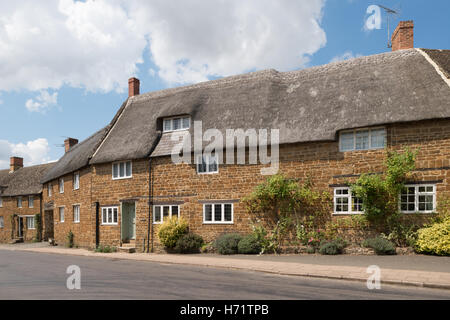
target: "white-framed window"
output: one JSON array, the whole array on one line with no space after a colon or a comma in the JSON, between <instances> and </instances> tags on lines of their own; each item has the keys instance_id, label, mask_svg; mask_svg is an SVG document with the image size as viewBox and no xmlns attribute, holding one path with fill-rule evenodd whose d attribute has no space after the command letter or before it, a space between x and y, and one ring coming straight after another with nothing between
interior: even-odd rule
<instances>
[{"instance_id":1,"label":"white-framed window","mask_svg":"<svg viewBox=\"0 0 450 320\"><path fill-rule=\"evenodd\" d=\"M75 223L79 223L80 221L80 205L73 205L73 222Z\"/></svg>"},{"instance_id":2,"label":"white-framed window","mask_svg":"<svg viewBox=\"0 0 450 320\"><path fill-rule=\"evenodd\" d=\"M34 216L28 216L26 217L27 229L35 229L35 220Z\"/></svg>"},{"instance_id":3,"label":"white-framed window","mask_svg":"<svg viewBox=\"0 0 450 320\"><path fill-rule=\"evenodd\" d=\"M2 216L0 216L0 228L4 228L4 217Z\"/></svg>"},{"instance_id":4,"label":"white-framed window","mask_svg":"<svg viewBox=\"0 0 450 320\"><path fill-rule=\"evenodd\" d=\"M430 184L426 184L422 185L406 185L402 192L400 196L400 211L403 213L433 213L436 208L436 185Z\"/></svg>"},{"instance_id":5,"label":"white-framed window","mask_svg":"<svg viewBox=\"0 0 450 320\"><path fill-rule=\"evenodd\" d=\"M3 207L3 201L1 196L0 199L0 207Z\"/></svg>"},{"instance_id":6,"label":"white-framed window","mask_svg":"<svg viewBox=\"0 0 450 320\"><path fill-rule=\"evenodd\" d=\"M79 172L75 172L77 173L74 173L73 178L73 188L74 190L78 190L80 187L80 176Z\"/></svg>"},{"instance_id":7,"label":"white-framed window","mask_svg":"<svg viewBox=\"0 0 450 320\"><path fill-rule=\"evenodd\" d=\"M349 187L340 187L334 189L334 214L363 214L362 200L354 195Z\"/></svg>"},{"instance_id":8,"label":"white-framed window","mask_svg":"<svg viewBox=\"0 0 450 320\"><path fill-rule=\"evenodd\" d=\"M18 208L22 208L22 197L18 196L20 197L17 197L17 206Z\"/></svg>"},{"instance_id":9,"label":"white-framed window","mask_svg":"<svg viewBox=\"0 0 450 320\"><path fill-rule=\"evenodd\" d=\"M59 220L60 222L64 222L65 221L65 217L64 214L65 208L63 207L59 207Z\"/></svg>"},{"instance_id":10,"label":"white-framed window","mask_svg":"<svg viewBox=\"0 0 450 320\"><path fill-rule=\"evenodd\" d=\"M217 203L213 204L203 204L203 224L233 224L233 203Z\"/></svg>"},{"instance_id":11,"label":"white-framed window","mask_svg":"<svg viewBox=\"0 0 450 320\"><path fill-rule=\"evenodd\" d=\"M47 188L48 197L51 197L52 195L52 184L50 183L48 183Z\"/></svg>"},{"instance_id":12,"label":"white-framed window","mask_svg":"<svg viewBox=\"0 0 450 320\"><path fill-rule=\"evenodd\" d=\"M185 130L190 128L190 118L189 116L185 116L183 117L179 117L167 118L163 120L163 132L177 131L181 130Z\"/></svg>"},{"instance_id":13,"label":"white-framed window","mask_svg":"<svg viewBox=\"0 0 450 320\"><path fill-rule=\"evenodd\" d=\"M64 178L60 178L59 181L59 193L64 193Z\"/></svg>"},{"instance_id":14,"label":"white-framed window","mask_svg":"<svg viewBox=\"0 0 450 320\"><path fill-rule=\"evenodd\" d=\"M198 157L197 169L197 173L201 174L212 173L218 173L219 168L217 158L217 156L213 155L204 155Z\"/></svg>"},{"instance_id":15,"label":"white-framed window","mask_svg":"<svg viewBox=\"0 0 450 320\"><path fill-rule=\"evenodd\" d=\"M112 174L113 180L120 179L131 178L132 176L132 162L130 161L123 161L125 162L121 162L113 163L112 168Z\"/></svg>"},{"instance_id":16,"label":"white-framed window","mask_svg":"<svg viewBox=\"0 0 450 320\"><path fill-rule=\"evenodd\" d=\"M30 208L34 208L34 196L29 196L28 199L28 207Z\"/></svg>"},{"instance_id":17,"label":"white-framed window","mask_svg":"<svg viewBox=\"0 0 450 320\"><path fill-rule=\"evenodd\" d=\"M339 149L341 152L350 151L360 150L379 149L383 149L386 145L386 128L372 128L370 129L363 129L347 130L340 133L339 140Z\"/></svg>"},{"instance_id":18,"label":"white-framed window","mask_svg":"<svg viewBox=\"0 0 450 320\"><path fill-rule=\"evenodd\" d=\"M159 224L163 223L166 219L174 217L180 218L180 210L179 205L156 205L154 206L153 207L153 223L155 224Z\"/></svg>"},{"instance_id":19,"label":"white-framed window","mask_svg":"<svg viewBox=\"0 0 450 320\"><path fill-rule=\"evenodd\" d=\"M118 207L102 207L102 225L117 225L118 223Z\"/></svg>"}]
</instances>

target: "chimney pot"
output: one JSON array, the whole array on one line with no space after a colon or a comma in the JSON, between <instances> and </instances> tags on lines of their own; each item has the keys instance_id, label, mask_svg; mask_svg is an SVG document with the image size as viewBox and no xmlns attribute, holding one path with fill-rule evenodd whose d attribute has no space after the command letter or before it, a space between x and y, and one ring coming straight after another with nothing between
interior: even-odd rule
<instances>
[{"instance_id":1,"label":"chimney pot","mask_svg":"<svg viewBox=\"0 0 450 320\"><path fill-rule=\"evenodd\" d=\"M134 77L128 80L129 90L129 97L135 96L140 94L140 80Z\"/></svg>"},{"instance_id":2,"label":"chimney pot","mask_svg":"<svg viewBox=\"0 0 450 320\"><path fill-rule=\"evenodd\" d=\"M23 158L19 157L11 157L10 160L10 172L14 172L19 169L22 168L23 168Z\"/></svg>"},{"instance_id":3,"label":"chimney pot","mask_svg":"<svg viewBox=\"0 0 450 320\"><path fill-rule=\"evenodd\" d=\"M398 25L394 31L391 38L392 46L392 51L396 51L406 49L410 49L414 48L414 21L400 21Z\"/></svg>"},{"instance_id":4,"label":"chimney pot","mask_svg":"<svg viewBox=\"0 0 450 320\"><path fill-rule=\"evenodd\" d=\"M78 140L73 138L67 138L64 142L65 148L65 152L68 152L74 145L78 144Z\"/></svg>"}]
</instances>

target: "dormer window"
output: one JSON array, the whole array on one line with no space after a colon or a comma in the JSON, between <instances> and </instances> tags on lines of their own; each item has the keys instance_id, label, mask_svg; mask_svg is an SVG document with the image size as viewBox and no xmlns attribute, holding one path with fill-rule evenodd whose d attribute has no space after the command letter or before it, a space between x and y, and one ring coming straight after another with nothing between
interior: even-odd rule
<instances>
[{"instance_id":1,"label":"dormer window","mask_svg":"<svg viewBox=\"0 0 450 320\"><path fill-rule=\"evenodd\" d=\"M164 119L163 124L163 131L166 132L176 131L189 129L190 127L190 119L189 115L184 117L177 117Z\"/></svg>"},{"instance_id":2,"label":"dormer window","mask_svg":"<svg viewBox=\"0 0 450 320\"><path fill-rule=\"evenodd\" d=\"M344 131L340 133L339 142L339 150L342 152L349 151L362 150L379 149L383 149L386 145L386 128L374 128L368 129L361 129Z\"/></svg>"}]
</instances>

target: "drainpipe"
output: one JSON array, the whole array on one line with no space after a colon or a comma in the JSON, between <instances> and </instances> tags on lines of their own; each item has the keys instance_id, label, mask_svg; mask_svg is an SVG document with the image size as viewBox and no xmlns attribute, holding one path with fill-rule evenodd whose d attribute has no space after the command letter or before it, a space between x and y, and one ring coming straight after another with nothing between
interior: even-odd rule
<instances>
[{"instance_id":1,"label":"drainpipe","mask_svg":"<svg viewBox=\"0 0 450 320\"><path fill-rule=\"evenodd\" d=\"M95 213L96 217L95 230L95 238L96 248L98 248L99 244L99 202L95 202Z\"/></svg>"},{"instance_id":2,"label":"drainpipe","mask_svg":"<svg viewBox=\"0 0 450 320\"><path fill-rule=\"evenodd\" d=\"M156 147L160 140L162 135L162 131L158 131L157 136L149 154L149 187L148 191L149 195L148 208L148 217L147 240L147 253L152 252L153 252L154 241L153 230L152 215L153 193L152 169L152 160L151 155ZM150 245L150 235L151 237L151 248Z\"/></svg>"}]
</instances>

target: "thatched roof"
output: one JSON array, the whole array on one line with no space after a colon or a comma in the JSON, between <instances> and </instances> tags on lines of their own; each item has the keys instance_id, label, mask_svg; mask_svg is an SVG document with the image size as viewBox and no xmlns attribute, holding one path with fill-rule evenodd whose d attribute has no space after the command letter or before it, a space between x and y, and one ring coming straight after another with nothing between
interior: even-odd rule
<instances>
[{"instance_id":1,"label":"thatched roof","mask_svg":"<svg viewBox=\"0 0 450 320\"><path fill-rule=\"evenodd\" d=\"M21 168L11 173L7 170L0 171L0 184L7 188L2 188L3 192L2 191L1 196L16 196L33 195L38 194L42 192L42 185L40 181L45 173L52 168L56 164L53 163L45 164L26 167Z\"/></svg>"},{"instance_id":2,"label":"thatched roof","mask_svg":"<svg viewBox=\"0 0 450 320\"><path fill-rule=\"evenodd\" d=\"M162 125L162 117L181 115L191 115L192 120L202 120L204 129L215 128L223 132L228 129L280 129L280 143L335 140L338 130L401 122L450 117L450 88L423 54L417 48L363 57L292 72L280 72L268 70L220 79L183 87L147 93L129 98L127 104L117 117L117 121L93 157L90 163L102 163L127 159L137 159L147 157ZM448 69L449 50L438 52L427 50L431 57ZM156 147L154 155L163 155L162 150L168 150L169 137L164 135L160 142L166 145Z\"/></svg>"},{"instance_id":3,"label":"thatched roof","mask_svg":"<svg viewBox=\"0 0 450 320\"><path fill-rule=\"evenodd\" d=\"M107 126L81 142L71 147L69 151L65 153L63 157L59 159L59 160L51 170L50 170L42 177L41 182L45 183L69 173L76 171L88 165L89 164L89 160L94 152L101 142L105 135L109 127Z\"/></svg>"}]
</instances>

